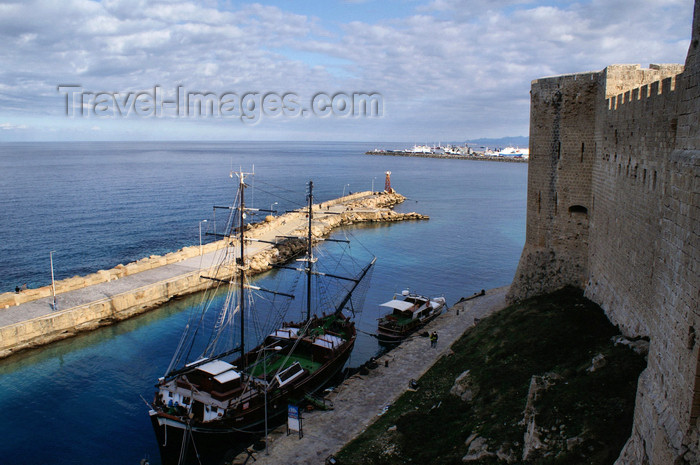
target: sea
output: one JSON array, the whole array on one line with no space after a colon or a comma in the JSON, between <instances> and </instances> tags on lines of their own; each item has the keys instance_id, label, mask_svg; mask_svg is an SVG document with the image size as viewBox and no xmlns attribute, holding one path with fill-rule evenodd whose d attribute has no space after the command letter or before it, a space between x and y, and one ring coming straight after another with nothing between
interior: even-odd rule
<instances>
[{"instance_id":1,"label":"sea","mask_svg":"<svg viewBox=\"0 0 700 465\"><path fill-rule=\"evenodd\" d=\"M312 180L317 203L353 192L384 189L386 172L390 172L391 187L408 198L395 210L429 215L430 220L356 226L333 234L352 237L358 256L370 251L378 258L363 307L356 317L360 333L348 366L358 367L383 350L372 336L380 312L379 305L405 289L432 296L444 296L449 304L480 291L511 283L525 239L527 164L369 155L363 153L376 147L397 147L396 143L303 142L84 142L0 143L0 292L14 291L16 286L40 287L51 283L51 259L56 280L85 274L212 240L215 220L212 206L232 204L237 185L231 171L253 172L246 197L247 206L282 212L304 206L308 181ZM171 301L140 316L0 361L0 464L53 465L60 464L137 465L146 457L152 465L161 463L146 404L153 397L155 380L165 373L191 309L200 302L197 294ZM216 228L223 227L220 214Z\"/></svg>"}]
</instances>

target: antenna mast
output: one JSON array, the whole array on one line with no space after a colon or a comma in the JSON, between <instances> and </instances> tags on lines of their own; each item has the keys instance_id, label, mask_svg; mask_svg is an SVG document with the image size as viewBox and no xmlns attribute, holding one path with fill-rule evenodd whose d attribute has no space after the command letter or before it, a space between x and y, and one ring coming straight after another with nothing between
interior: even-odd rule
<instances>
[{"instance_id":1,"label":"antenna mast","mask_svg":"<svg viewBox=\"0 0 700 465\"><path fill-rule=\"evenodd\" d=\"M307 278L307 322L311 317L311 289L312 269L314 260L313 256L312 237L312 229L311 231L313 214L313 181L309 181L308 208L308 226L307 249L307 264L306 268Z\"/></svg>"}]
</instances>

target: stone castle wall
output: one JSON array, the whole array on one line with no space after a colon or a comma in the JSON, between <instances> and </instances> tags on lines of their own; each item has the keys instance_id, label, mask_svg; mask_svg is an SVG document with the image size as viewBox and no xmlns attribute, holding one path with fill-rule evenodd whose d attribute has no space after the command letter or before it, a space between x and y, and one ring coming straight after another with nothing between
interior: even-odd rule
<instances>
[{"instance_id":1,"label":"stone castle wall","mask_svg":"<svg viewBox=\"0 0 700 465\"><path fill-rule=\"evenodd\" d=\"M611 320L629 337L648 337L651 341L648 366L639 380L633 433L619 460L620 464L667 464L700 463L700 438L697 421L700 414L700 378L698 334L700 323L700 75L698 44L700 37L700 0L696 0L692 40L685 65L651 65L648 70L635 65L612 65L602 71L541 79L532 82L527 232L526 243L508 298L513 301L547 292L568 284L584 289L587 297L601 305Z\"/></svg>"},{"instance_id":2,"label":"stone castle wall","mask_svg":"<svg viewBox=\"0 0 700 465\"><path fill-rule=\"evenodd\" d=\"M532 83L531 100L530 149L537 152L535 156L530 155L528 175L526 242L516 274L516 284L511 287L510 298L524 298L556 290L566 285L584 286L587 276L588 211L590 207L591 169L594 157L594 135L590 129L594 126L599 77L597 73L583 73L537 80Z\"/></svg>"}]
</instances>

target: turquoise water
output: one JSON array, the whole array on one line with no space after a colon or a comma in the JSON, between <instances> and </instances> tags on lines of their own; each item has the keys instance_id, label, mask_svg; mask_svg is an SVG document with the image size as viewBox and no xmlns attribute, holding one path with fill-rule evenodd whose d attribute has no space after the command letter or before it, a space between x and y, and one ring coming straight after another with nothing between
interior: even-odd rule
<instances>
[{"instance_id":1,"label":"turquoise water","mask_svg":"<svg viewBox=\"0 0 700 465\"><path fill-rule=\"evenodd\" d=\"M383 189L385 171L391 171L392 186L409 199L395 209L429 214L430 221L354 227L348 232L363 245L350 248L359 257L366 256L365 247L379 257L358 326L362 331L373 332L379 305L404 288L431 295L445 295L449 304L478 290L510 283L524 242L527 164L519 164L362 155L373 144L347 143L90 143L0 144L0 290L5 292L26 281L32 287L50 283L49 251L54 249L54 265L57 279L85 273L199 243L199 220L208 219L203 231L213 226L211 206L230 204L235 186L229 177L230 169L256 170L247 204L260 208L292 209L304 204L305 184L313 178L317 202L352 191ZM52 345L44 349L0 361L0 409L7 414L0 425L2 463L43 464L136 464L146 455L158 464L157 447L141 397L151 399L155 379L166 370L190 308L199 300L192 295L128 321ZM349 364L357 366L378 352L376 340L361 333Z\"/></svg>"}]
</instances>

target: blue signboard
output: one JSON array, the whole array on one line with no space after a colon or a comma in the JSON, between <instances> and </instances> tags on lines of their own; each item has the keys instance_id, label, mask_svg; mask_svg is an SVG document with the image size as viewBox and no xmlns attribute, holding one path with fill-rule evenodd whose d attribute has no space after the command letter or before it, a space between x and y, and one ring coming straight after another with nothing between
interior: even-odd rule
<instances>
[{"instance_id":1,"label":"blue signboard","mask_svg":"<svg viewBox=\"0 0 700 465\"><path fill-rule=\"evenodd\" d=\"M288 407L288 417L292 419L298 419L299 417L299 408L298 406L289 404Z\"/></svg>"}]
</instances>

